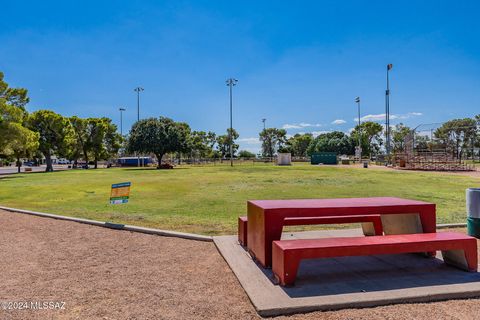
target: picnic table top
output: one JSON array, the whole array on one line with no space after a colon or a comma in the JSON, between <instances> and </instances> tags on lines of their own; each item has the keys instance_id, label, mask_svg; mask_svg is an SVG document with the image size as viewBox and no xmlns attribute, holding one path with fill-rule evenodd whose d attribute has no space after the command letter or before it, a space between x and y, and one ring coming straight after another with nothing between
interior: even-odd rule
<instances>
[{"instance_id":1,"label":"picnic table top","mask_svg":"<svg viewBox=\"0 0 480 320\"><path fill-rule=\"evenodd\" d=\"M413 206L431 205L435 204L422 201L406 199L394 197L368 197L366 198L346 198L324 199L303 199L281 200L251 200L247 202L263 209L298 209L321 208L370 207Z\"/></svg>"}]
</instances>

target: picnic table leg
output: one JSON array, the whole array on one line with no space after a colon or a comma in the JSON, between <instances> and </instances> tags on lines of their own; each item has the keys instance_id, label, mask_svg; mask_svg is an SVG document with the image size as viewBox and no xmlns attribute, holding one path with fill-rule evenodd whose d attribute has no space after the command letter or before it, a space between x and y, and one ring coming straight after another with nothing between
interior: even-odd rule
<instances>
[{"instance_id":1,"label":"picnic table leg","mask_svg":"<svg viewBox=\"0 0 480 320\"><path fill-rule=\"evenodd\" d=\"M426 207L422 210L419 213L424 234L425 233L435 233L436 231L436 208L435 204L433 204L427 207ZM436 256L436 252L427 252L427 255L431 257L435 257Z\"/></svg>"},{"instance_id":2,"label":"picnic table leg","mask_svg":"<svg viewBox=\"0 0 480 320\"><path fill-rule=\"evenodd\" d=\"M251 256L260 263L263 267L268 268L272 266L272 242L275 240L280 240L282 232L284 216L275 215L265 215L261 208L249 205L248 208L248 219L247 226L248 230L247 239L247 244L248 250Z\"/></svg>"},{"instance_id":3,"label":"picnic table leg","mask_svg":"<svg viewBox=\"0 0 480 320\"><path fill-rule=\"evenodd\" d=\"M276 217L273 219L271 219L267 222L269 226L268 231L265 232L265 258L262 264L265 268L270 268L272 265L272 249L273 241L281 239L283 228L283 223L284 217Z\"/></svg>"},{"instance_id":4,"label":"picnic table leg","mask_svg":"<svg viewBox=\"0 0 480 320\"><path fill-rule=\"evenodd\" d=\"M444 262L450 265L472 272L476 272L478 268L478 264L477 245L476 240L473 240L464 245L464 250L454 250L442 251L442 254Z\"/></svg>"},{"instance_id":5,"label":"picnic table leg","mask_svg":"<svg viewBox=\"0 0 480 320\"><path fill-rule=\"evenodd\" d=\"M300 262L300 258L298 256L289 254L280 250L277 246L273 246L272 258L273 262L273 269L272 269L274 276L281 286L290 286L294 284L297 275Z\"/></svg>"}]
</instances>

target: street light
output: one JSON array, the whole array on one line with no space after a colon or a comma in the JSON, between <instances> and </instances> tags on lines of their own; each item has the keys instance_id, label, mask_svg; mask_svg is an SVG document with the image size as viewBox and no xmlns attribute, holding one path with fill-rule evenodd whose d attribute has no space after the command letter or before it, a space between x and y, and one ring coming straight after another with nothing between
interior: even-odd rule
<instances>
[{"instance_id":1,"label":"street light","mask_svg":"<svg viewBox=\"0 0 480 320\"><path fill-rule=\"evenodd\" d=\"M386 121L385 126L386 126L385 130L386 138L386 145L387 159L387 163L391 162L390 161L390 110L389 99L390 95L389 82L389 71L393 68L393 64L388 64L387 66L386 79L386 86L387 86L385 98L385 107Z\"/></svg>"},{"instance_id":2,"label":"street light","mask_svg":"<svg viewBox=\"0 0 480 320\"><path fill-rule=\"evenodd\" d=\"M139 86L134 89L135 92L137 92L137 121L139 121L140 120L139 116L140 110L140 92L144 91L144 89L143 88ZM140 156L138 156L138 167L140 167ZM142 166L143 168L143 165Z\"/></svg>"},{"instance_id":3,"label":"street light","mask_svg":"<svg viewBox=\"0 0 480 320\"><path fill-rule=\"evenodd\" d=\"M139 116L140 108L140 92L144 91L145 90L141 87L137 87L133 90L136 92L137 92L137 121L139 121L140 120Z\"/></svg>"},{"instance_id":4,"label":"street light","mask_svg":"<svg viewBox=\"0 0 480 320\"><path fill-rule=\"evenodd\" d=\"M123 138L123 115L122 115L125 110L126 112L126 108L121 107L119 108L120 114L120 129L121 135Z\"/></svg>"},{"instance_id":5,"label":"street light","mask_svg":"<svg viewBox=\"0 0 480 320\"><path fill-rule=\"evenodd\" d=\"M230 78L226 80L226 84L229 88L230 102L230 129L229 133L230 147L230 161L232 168L233 166L233 128L232 111L233 107L232 92L232 88L237 84L238 80L234 78Z\"/></svg>"},{"instance_id":6,"label":"street light","mask_svg":"<svg viewBox=\"0 0 480 320\"><path fill-rule=\"evenodd\" d=\"M263 124L263 128L265 131L266 128L266 124L265 126L266 120L266 118L264 118L262 120Z\"/></svg>"},{"instance_id":7,"label":"street light","mask_svg":"<svg viewBox=\"0 0 480 320\"><path fill-rule=\"evenodd\" d=\"M356 152L356 157L358 153L358 157L361 161L361 152L362 154L361 145L361 126L360 107L360 97L356 97L355 100L356 104L357 102L358 110L358 134L357 132L358 138L358 146Z\"/></svg>"}]
</instances>

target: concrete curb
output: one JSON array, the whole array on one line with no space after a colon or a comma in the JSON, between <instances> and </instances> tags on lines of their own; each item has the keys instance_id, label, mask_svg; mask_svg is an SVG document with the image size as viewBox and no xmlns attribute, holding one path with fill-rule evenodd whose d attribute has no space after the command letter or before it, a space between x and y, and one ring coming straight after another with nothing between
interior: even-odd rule
<instances>
[{"instance_id":1,"label":"concrete curb","mask_svg":"<svg viewBox=\"0 0 480 320\"><path fill-rule=\"evenodd\" d=\"M465 223L451 223L449 224L438 224L436 228L439 229L456 228L466 228L467 226L467 224Z\"/></svg>"},{"instance_id":2,"label":"concrete curb","mask_svg":"<svg viewBox=\"0 0 480 320\"><path fill-rule=\"evenodd\" d=\"M28 210L19 209L0 206L0 209L11 212L26 214L42 217L75 222L119 230L122 230L162 236L183 238L186 239L200 241L213 242L213 238L210 236L199 235L195 234L171 231L152 228L142 227L130 225L126 225L87 219L71 217L53 214L37 212Z\"/></svg>"}]
</instances>

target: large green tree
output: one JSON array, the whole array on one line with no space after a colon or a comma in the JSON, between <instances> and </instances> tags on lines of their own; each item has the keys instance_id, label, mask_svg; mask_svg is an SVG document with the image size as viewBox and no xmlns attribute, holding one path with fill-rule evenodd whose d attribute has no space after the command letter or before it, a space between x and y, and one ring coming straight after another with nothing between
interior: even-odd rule
<instances>
[{"instance_id":1,"label":"large green tree","mask_svg":"<svg viewBox=\"0 0 480 320\"><path fill-rule=\"evenodd\" d=\"M351 137L344 133L339 131L334 131L332 132L322 133L312 140L306 152L310 155L317 152L335 152L338 154L345 154L350 155L354 153L355 143Z\"/></svg>"},{"instance_id":2,"label":"large green tree","mask_svg":"<svg viewBox=\"0 0 480 320\"><path fill-rule=\"evenodd\" d=\"M0 72L0 100L3 100L7 104L25 110L25 106L29 101L28 94L28 90L23 88L13 88L9 87L8 83L4 81L4 76L3 72Z\"/></svg>"},{"instance_id":3,"label":"large green tree","mask_svg":"<svg viewBox=\"0 0 480 320\"><path fill-rule=\"evenodd\" d=\"M22 88L11 88L4 79L4 74L0 71L0 157L8 157L13 155L13 150L18 150L23 148L30 149L32 142L31 138L34 139L34 135L24 127L25 121L27 114L25 107L29 100L26 89ZM21 139L20 135L25 135L29 138L25 139ZM22 147L22 140L26 143Z\"/></svg>"},{"instance_id":4,"label":"large green tree","mask_svg":"<svg viewBox=\"0 0 480 320\"><path fill-rule=\"evenodd\" d=\"M313 135L311 133L299 134L298 133L288 139L286 144L288 149L289 149L293 156L300 157L306 157L307 155L308 148L310 145L313 139Z\"/></svg>"},{"instance_id":5,"label":"large green tree","mask_svg":"<svg viewBox=\"0 0 480 320\"><path fill-rule=\"evenodd\" d=\"M266 128L260 132L259 137L262 144L262 156L271 158L274 157L278 150L284 146L287 140L286 135L286 130L284 129L270 128Z\"/></svg>"},{"instance_id":6,"label":"large green tree","mask_svg":"<svg viewBox=\"0 0 480 320\"><path fill-rule=\"evenodd\" d=\"M105 118L87 118L87 131L89 135L89 146L94 162L94 168L98 168L98 161L103 160L107 160L118 153L121 146L122 139L121 135L117 133L117 129L116 125L112 123L111 119L103 117Z\"/></svg>"},{"instance_id":7,"label":"large green tree","mask_svg":"<svg viewBox=\"0 0 480 320\"><path fill-rule=\"evenodd\" d=\"M128 143L128 152L152 153L156 156L159 168L161 167L161 162L164 155L168 153L183 152L188 149L189 138L188 135L189 127L182 123L176 122L169 118L162 117L158 118L151 118L138 121L132 127L129 134Z\"/></svg>"},{"instance_id":8,"label":"large green tree","mask_svg":"<svg viewBox=\"0 0 480 320\"><path fill-rule=\"evenodd\" d=\"M74 166L77 166L78 159L83 158L86 162L87 166L88 164L89 155L90 149L90 136L87 130L87 120L76 116L68 118L71 124L74 132L74 142L70 151L68 158L74 161Z\"/></svg>"},{"instance_id":9,"label":"large green tree","mask_svg":"<svg viewBox=\"0 0 480 320\"><path fill-rule=\"evenodd\" d=\"M355 140L353 141L358 141L359 134L361 138L362 153L371 156L380 152L380 149L383 144L382 134L383 128L381 124L371 121L366 121L355 127L350 136Z\"/></svg>"},{"instance_id":10,"label":"large green tree","mask_svg":"<svg viewBox=\"0 0 480 320\"><path fill-rule=\"evenodd\" d=\"M0 157L12 157L16 159L16 163L18 168L18 172L20 172L21 163L20 159L24 157L29 157L35 152L39 144L39 135L25 127L25 124L28 114L25 107L29 100L26 89L22 88L11 88L4 80L4 74L0 72Z\"/></svg>"},{"instance_id":11,"label":"large green tree","mask_svg":"<svg viewBox=\"0 0 480 320\"><path fill-rule=\"evenodd\" d=\"M247 150L241 150L238 152L238 156L241 158L249 159L256 158L256 155L254 153Z\"/></svg>"},{"instance_id":12,"label":"large green tree","mask_svg":"<svg viewBox=\"0 0 480 320\"><path fill-rule=\"evenodd\" d=\"M70 158L76 162L81 156L88 166L89 159L93 158L94 164L94 168L98 168L98 161L102 160L106 160L118 154L119 149L121 148L123 139L120 134L117 133L117 128L109 118L90 118L84 119L74 116L69 119L75 133L75 141L70 153Z\"/></svg>"},{"instance_id":13,"label":"large green tree","mask_svg":"<svg viewBox=\"0 0 480 320\"><path fill-rule=\"evenodd\" d=\"M211 139L211 132L199 131L192 131L190 140L190 144L191 152L193 157L197 157L204 158L212 156L213 151L213 147Z\"/></svg>"},{"instance_id":14,"label":"large green tree","mask_svg":"<svg viewBox=\"0 0 480 320\"><path fill-rule=\"evenodd\" d=\"M49 172L53 171L52 158L54 154L59 157L64 157L68 155L74 143L75 135L69 119L49 110L40 110L30 114L28 121L28 125L31 130L37 132L39 136L39 150L45 158L46 162L46 171Z\"/></svg>"},{"instance_id":15,"label":"large green tree","mask_svg":"<svg viewBox=\"0 0 480 320\"><path fill-rule=\"evenodd\" d=\"M235 143L235 140L239 138L239 135L235 129L230 130L230 128L227 129L227 134L223 135L220 135L216 137L217 150L220 152L221 156L222 159L229 158L230 156L230 143L232 143L232 151L234 157L239 147L239 145Z\"/></svg>"},{"instance_id":16,"label":"large green tree","mask_svg":"<svg viewBox=\"0 0 480 320\"><path fill-rule=\"evenodd\" d=\"M405 149L405 138L413 131L407 125L406 127L403 123L399 123L401 124L398 124L391 130L393 149L394 152L403 152Z\"/></svg>"},{"instance_id":17,"label":"large green tree","mask_svg":"<svg viewBox=\"0 0 480 320\"><path fill-rule=\"evenodd\" d=\"M461 158L464 154L464 152L469 150L472 154L478 137L478 128L476 119L466 118L462 119L455 119L445 122L442 126L435 130L434 135L437 141L436 147L445 148L452 151L457 157Z\"/></svg>"},{"instance_id":18,"label":"large green tree","mask_svg":"<svg viewBox=\"0 0 480 320\"><path fill-rule=\"evenodd\" d=\"M18 127L23 125L22 124L24 116L24 111L16 106L10 104L4 99L0 97L0 155L3 157L7 157L11 151L10 144L11 140L17 135L19 131Z\"/></svg>"},{"instance_id":19,"label":"large green tree","mask_svg":"<svg viewBox=\"0 0 480 320\"><path fill-rule=\"evenodd\" d=\"M11 154L15 157L19 174L22 163L21 162L21 158L30 158L35 152L39 146L39 134L28 129L20 124L16 123L11 124L16 127L16 132L11 138L9 144L9 149L11 150Z\"/></svg>"}]
</instances>

